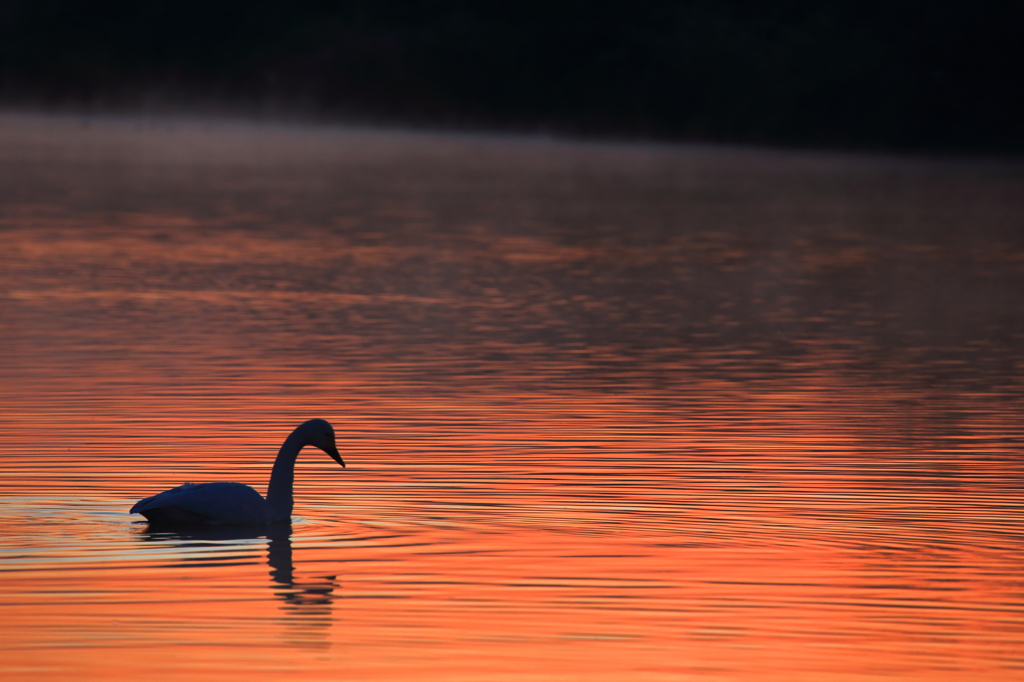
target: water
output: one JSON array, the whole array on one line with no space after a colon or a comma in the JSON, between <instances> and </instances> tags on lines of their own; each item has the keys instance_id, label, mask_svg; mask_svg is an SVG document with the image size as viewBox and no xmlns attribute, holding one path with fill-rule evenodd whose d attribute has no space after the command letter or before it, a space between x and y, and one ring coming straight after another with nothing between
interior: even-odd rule
<instances>
[{"instance_id":1,"label":"water","mask_svg":"<svg viewBox=\"0 0 1024 682\"><path fill-rule=\"evenodd\" d=\"M547 140L279 127L205 121L8 116L0 117L0 669L3 679L310 680L1024 680L1022 384L1024 369L1024 167L1015 162L910 159L722 148L573 144ZM238 480L264 491L275 450L293 426L314 415L334 423L348 470L313 449L299 457L294 521L284 529L156 532L126 512L136 500L188 480Z\"/></svg>"}]
</instances>

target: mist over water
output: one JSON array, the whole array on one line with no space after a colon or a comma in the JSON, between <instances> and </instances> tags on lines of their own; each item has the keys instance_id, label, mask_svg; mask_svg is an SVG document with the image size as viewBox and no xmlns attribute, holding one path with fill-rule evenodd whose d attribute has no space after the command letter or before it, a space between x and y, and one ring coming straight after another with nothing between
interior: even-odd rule
<instances>
[{"instance_id":1,"label":"mist over water","mask_svg":"<svg viewBox=\"0 0 1024 682\"><path fill-rule=\"evenodd\" d=\"M581 144L545 139L253 125L209 120L5 116L0 119L0 671L5 679L75 679L604 680L1023 680L1021 375L1024 357L1024 166L1016 162L863 156L723 147ZM126 512L136 500L187 481L236 480L264 492L274 455L291 428L311 416L332 421L348 470L311 448L300 455L291 528L175 533L153 530Z\"/></svg>"}]
</instances>

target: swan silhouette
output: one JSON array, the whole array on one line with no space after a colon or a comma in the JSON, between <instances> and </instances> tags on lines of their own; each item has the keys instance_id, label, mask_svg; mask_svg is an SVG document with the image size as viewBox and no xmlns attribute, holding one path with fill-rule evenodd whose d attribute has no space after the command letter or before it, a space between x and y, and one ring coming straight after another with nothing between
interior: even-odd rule
<instances>
[{"instance_id":1,"label":"swan silhouette","mask_svg":"<svg viewBox=\"0 0 1024 682\"><path fill-rule=\"evenodd\" d=\"M130 513L140 513L152 524L175 525L260 525L289 520L293 506L294 465L300 450L308 444L324 451L345 468L345 464L337 450L333 427L324 419L312 419L298 426L285 440L274 463L265 499L251 487L237 482L188 483L141 500L131 508Z\"/></svg>"}]
</instances>

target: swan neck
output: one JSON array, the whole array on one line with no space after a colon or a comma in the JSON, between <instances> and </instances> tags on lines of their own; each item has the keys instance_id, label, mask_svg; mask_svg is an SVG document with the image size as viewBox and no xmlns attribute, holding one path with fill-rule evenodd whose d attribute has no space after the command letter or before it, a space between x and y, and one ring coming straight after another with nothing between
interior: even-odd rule
<instances>
[{"instance_id":1,"label":"swan neck","mask_svg":"<svg viewBox=\"0 0 1024 682\"><path fill-rule=\"evenodd\" d=\"M294 468L297 457L303 445L297 429L286 439L279 452L273 466L266 499L274 511L274 521L289 519L293 508L293 496Z\"/></svg>"}]
</instances>

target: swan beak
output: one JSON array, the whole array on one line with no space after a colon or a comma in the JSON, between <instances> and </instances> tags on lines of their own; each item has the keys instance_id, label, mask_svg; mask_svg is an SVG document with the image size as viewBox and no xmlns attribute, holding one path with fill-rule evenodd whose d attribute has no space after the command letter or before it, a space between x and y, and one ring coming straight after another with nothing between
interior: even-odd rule
<instances>
[{"instance_id":1,"label":"swan beak","mask_svg":"<svg viewBox=\"0 0 1024 682\"><path fill-rule=\"evenodd\" d=\"M346 466L336 446L335 439L331 436L326 452L345 469Z\"/></svg>"}]
</instances>

